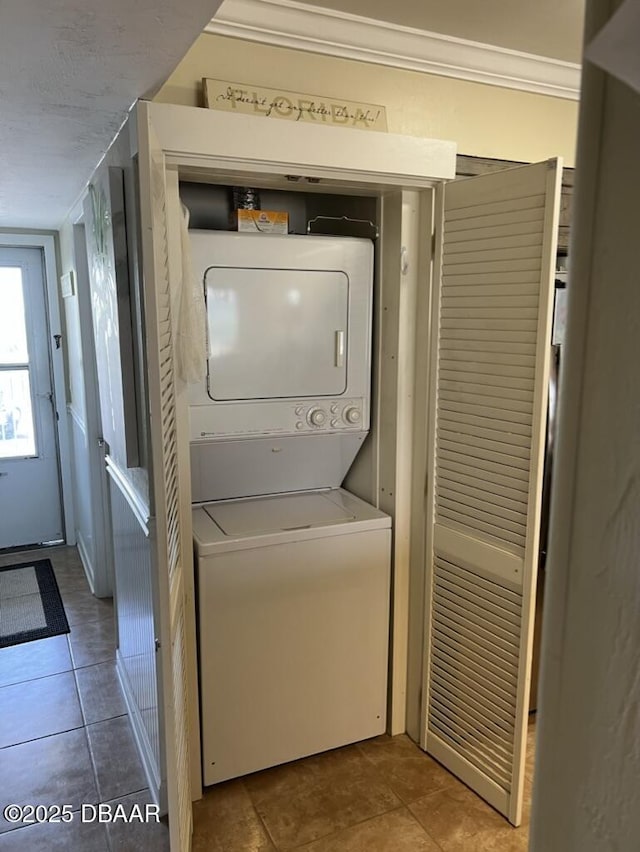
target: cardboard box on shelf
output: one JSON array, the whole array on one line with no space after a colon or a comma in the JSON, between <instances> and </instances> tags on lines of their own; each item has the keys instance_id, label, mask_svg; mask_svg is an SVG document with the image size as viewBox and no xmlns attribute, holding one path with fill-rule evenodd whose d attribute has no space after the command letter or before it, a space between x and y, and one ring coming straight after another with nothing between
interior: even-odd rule
<instances>
[{"instance_id":1,"label":"cardboard box on shelf","mask_svg":"<svg viewBox=\"0 0 640 852\"><path fill-rule=\"evenodd\" d=\"M279 211L254 210L248 209L238 209L232 213L232 226L240 232L275 233L280 234L288 234L288 213Z\"/></svg>"}]
</instances>

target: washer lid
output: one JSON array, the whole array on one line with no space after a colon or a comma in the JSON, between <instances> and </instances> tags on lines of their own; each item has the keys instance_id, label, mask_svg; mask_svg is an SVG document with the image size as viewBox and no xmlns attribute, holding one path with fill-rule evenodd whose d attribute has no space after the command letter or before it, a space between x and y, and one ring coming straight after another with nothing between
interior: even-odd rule
<instances>
[{"instance_id":1,"label":"washer lid","mask_svg":"<svg viewBox=\"0 0 640 852\"><path fill-rule=\"evenodd\" d=\"M320 493L303 493L280 496L266 497L206 505L204 509L226 536L247 536L253 534L296 530L355 520L356 516L344 506L337 503L327 495Z\"/></svg>"}]
</instances>

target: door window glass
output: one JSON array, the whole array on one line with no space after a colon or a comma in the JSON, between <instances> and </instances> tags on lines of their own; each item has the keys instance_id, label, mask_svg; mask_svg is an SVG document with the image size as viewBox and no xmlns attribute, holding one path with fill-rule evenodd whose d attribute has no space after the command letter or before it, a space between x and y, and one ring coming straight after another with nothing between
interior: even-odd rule
<instances>
[{"instance_id":1,"label":"door window glass","mask_svg":"<svg viewBox=\"0 0 640 852\"><path fill-rule=\"evenodd\" d=\"M0 458L14 458L36 455L35 431L32 404L22 271L19 267L0 267Z\"/></svg>"}]
</instances>

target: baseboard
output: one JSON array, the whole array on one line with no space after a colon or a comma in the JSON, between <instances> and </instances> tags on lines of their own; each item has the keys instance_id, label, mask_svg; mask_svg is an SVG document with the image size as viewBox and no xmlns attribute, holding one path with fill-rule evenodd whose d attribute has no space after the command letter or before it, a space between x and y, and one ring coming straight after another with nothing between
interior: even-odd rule
<instances>
[{"instance_id":1,"label":"baseboard","mask_svg":"<svg viewBox=\"0 0 640 852\"><path fill-rule=\"evenodd\" d=\"M124 697L135 742L153 802L160 807L162 814L166 813L166 802L163 793L161 781L150 741L139 710L120 652L116 649L116 669Z\"/></svg>"},{"instance_id":2,"label":"baseboard","mask_svg":"<svg viewBox=\"0 0 640 852\"><path fill-rule=\"evenodd\" d=\"M86 544L82 531L78 529L76 531L76 544L85 572L91 591L97 598L108 598L113 597L114 592L113 585L105 575L97 582L97 573L96 566L89 554L89 550ZM102 574L106 573L103 568Z\"/></svg>"},{"instance_id":3,"label":"baseboard","mask_svg":"<svg viewBox=\"0 0 640 852\"><path fill-rule=\"evenodd\" d=\"M85 573L88 582L92 593L96 595L95 584L95 571L83 536L81 530L76 530L76 544L78 551Z\"/></svg>"}]
</instances>

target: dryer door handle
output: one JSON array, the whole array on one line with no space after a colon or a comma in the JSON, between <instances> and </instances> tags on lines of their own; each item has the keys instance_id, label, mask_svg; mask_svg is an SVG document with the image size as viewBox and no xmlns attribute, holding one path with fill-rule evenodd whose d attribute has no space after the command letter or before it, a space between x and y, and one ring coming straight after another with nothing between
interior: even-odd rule
<instances>
[{"instance_id":1,"label":"dryer door handle","mask_svg":"<svg viewBox=\"0 0 640 852\"><path fill-rule=\"evenodd\" d=\"M335 367L344 367L345 349L345 332L342 330L335 330Z\"/></svg>"}]
</instances>

